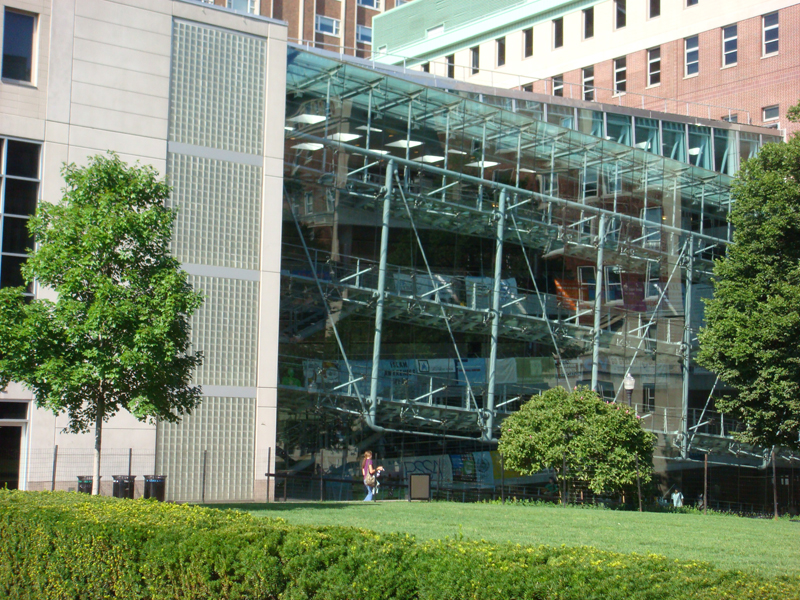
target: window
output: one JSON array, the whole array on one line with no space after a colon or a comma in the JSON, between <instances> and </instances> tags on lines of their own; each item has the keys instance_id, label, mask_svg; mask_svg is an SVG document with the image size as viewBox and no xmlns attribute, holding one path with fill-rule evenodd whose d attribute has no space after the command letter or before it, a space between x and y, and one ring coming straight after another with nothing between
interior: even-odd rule
<instances>
[{"instance_id":1,"label":"window","mask_svg":"<svg viewBox=\"0 0 800 600\"><path fill-rule=\"evenodd\" d=\"M595 97L594 88L594 66L582 68L583 96L584 101L594 101Z\"/></svg>"},{"instance_id":2,"label":"window","mask_svg":"<svg viewBox=\"0 0 800 600\"><path fill-rule=\"evenodd\" d=\"M563 18L558 18L553 20L553 48L559 48L563 46Z\"/></svg>"},{"instance_id":3,"label":"window","mask_svg":"<svg viewBox=\"0 0 800 600\"><path fill-rule=\"evenodd\" d=\"M591 266L578 266L578 273L580 289L581 301L588 302L594 300L596 288L595 267Z\"/></svg>"},{"instance_id":4,"label":"window","mask_svg":"<svg viewBox=\"0 0 800 600\"><path fill-rule=\"evenodd\" d=\"M594 167L586 167L583 174L582 185L583 198L596 197L599 189L598 182L598 170Z\"/></svg>"},{"instance_id":5,"label":"window","mask_svg":"<svg viewBox=\"0 0 800 600\"><path fill-rule=\"evenodd\" d=\"M698 36L693 36L685 39L685 76L697 75L699 72L699 40Z\"/></svg>"},{"instance_id":6,"label":"window","mask_svg":"<svg viewBox=\"0 0 800 600\"><path fill-rule=\"evenodd\" d=\"M645 293L645 298L658 298L660 295L662 290L661 281L661 274L660 263L656 261L648 261L647 266L647 281Z\"/></svg>"},{"instance_id":7,"label":"window","mask_svg":"<svg viewBox=\"0 0 800 600\"><path fill-rule=\"evenodd\" d=\"M606 302L613 302L623 300L623 288L620 267L614 266L609 267L605 267L606 287L605 291L606 297Z\"/></svg>"},{"instance_id":8,"label":"window","mask_svg":"<svg viewBox=\"0 0 800 600\"><path fill-rule=\"evenodd\" d=\"M660 16L661 6L661 0L649 0L649 18L655 18Z\"/></svg>"},{"instance_id":9,"label":"window","mask_svg":"<svg viewBox=\"0 0 800 600\"><path fill-rule=\"evenodd\" d=\"M479 71L480 65L479 66L480 61L479 46L475 46L470 49L471 61L471 73L476 75Z\"/></svg>"},{"instance_id":10,"label":"window","mask_svg":"<svg viewBox=\"0 0 800 600\"><path fill-rule=\"evenodd\" d=\"M726 114L721 117L721 120L732 123L738 123L738 114Z\"/></svg>"},{"instance_id":11,"label":"window","mask_svg":"<svg viewBox=\"0 0 800 600\"><path fill-rule=\"evenodd\" d=\"M2 243L0 259L0 287L25 285L20 269L26 258L28 250L33 247L33 241L28 232L27 225L28 220L35 212L39 190L39 163L41 146L37 144L9 139L0 138L0 170L0 191L2 203ZM28 288L25 293L32 294L32 288Z\"/></svg>"},{"instance_id":12,"label":"window","mask_svg":"<svg viewBox=\"0 0 800 600\"><path fill-rule=\"evenodd\" d=\"M506 47L506 41L505 37L501 37L496 40L496 45L497 67L505 65L506 59L505 55Z\"/></svg>"},{"instance_id":13,"label":"window","mask_svg":"<svg viewBox=\"0 0 800 600\"><path fill-rule=\"evenodd\" d=\"M723 54L723 58L722 62L723 66L735 65L737 62L737 48L738 44L737 35L737 25L733 25L722 28Z\"/></svg>"},{"instance_id":14,"label":"window","mask_svg":"<svg viewBox=\"0 0 800 600\"><path fill-rule=\"evenodd\" d=\"M623 94L626 90L626 80L627 76L626 61L626 56L613 60L614 72L614 94Z\"/></svg>"},{"instance_id":15,"label":"window","mask_svg":"<svg viewBox=\"0 0 800 600\"><path fill-rule=\"evenodd\" d=\"M33 15L5 9L4 14L3 48L2 65L2 78L29 82L33 82L34 48L36 17Z\"/></svg>"},{"instance_id":16,"label":"window","mask_svg":"<svg viewBox=\"0 0 800 600\"><path fill-rule=\"evenodd\" d=\"M526 84L522 86L522 91L530 93L533 93L533 85L532 83L530 84Z\"/></svg>"},{"instance_id":17,"label":"window","mask_svg":"<svg viewBox=\"0 0 800 600\"><path fill-rule=\"evenodd\" d=\"M778 13L776 12L764 16L762 20L763 26L763 55L765 56L777 53L779 49L779 22Z\"/></svg>"},{"instance_id":18,"label":"window","mask_svg":"<svg viewBox=\"0 0 800 600\"><path fill-rule=\"evenodd\" d=\"M308 215L313 214L314 210L314 199L313 192L304 192L304 206L305 214Z\"/></svg>"},{"instance_id":19,"label":"window","mask_svg":"<svg viewBox=\"0 0 800 600\"><path fill-rule=\"evenodd\" d=\"M553 76L552 80L553 94L555 96L559 96L563 97L564 87L564 77L562 73L561 75L557 75Z\"/></svg>"},{"instance_id":20,"label":"window","mask_svg":"<svg viewBox=\"0 0 800 600\"><path fill-rule=\"evenodd\" d=\"M699 0L686 0L686 6L688 7L692 6L697 5L699 4Z\"/></svg>"},{"instance_id":21,"label":"window","mask_svg":"<svg viewBox=\"0 0 800 600\"><path fill-rule=\"evenodd\" d=\"M315 28L316 32L335 36L339 36L340 26L340 21L332 18L320 15L316 15Z\"/></svg>"},{"instance_id":22,"label":"window","mask_svg":"<svg viewBox=\"0 0 800 600\"><path fill-rule=\"evenodd\" d=\"M618 29L626 27L626 0L615 0L615 28Z\"/></svg>"},{"instance_id":23,"label":"window","mask_svg":"<svg viewBox=\"0 0 800 600\"><path fill-rule=\"evenodd\" d=\"M421 67L422 71L428 73L430 72L430 62L426 62L421 65Z\"/></svg>"},{"instance_id":24,"label":"window","mask_svg":"<svg viewBox=\"0 0 800 600\"><path fill-rule=\"evenodd\" d=\"M381 0L358 0L358 5L362 6L376 10L380 10L381 4Z\"/></svg>"},{"instance_id":25,"label":"window","mask_svg":"<svg viewBox=\"0 0 800 600\"><path fill-rule=\"evenodd\" d=\"M652 413L655 409L655 384L643 384L642 393L642 412L647 413ZM648 334L650 329L648 328Z\"/></svg>"},{"instance_id":26,"label":"window","mask_svg":"<svg viewBox=\"0 0 800 600\"><path fill-rule=\"evenodd\" d=\"M772 106L764 107L762 110L763 117L762 121L767 121L774 120L779 118L779 105L774 105Z\"/></svg>"},{"instance_id":27,"label":"window","mask_svg":"<svg viewBox=\"0 0 800 600\"><path fill-rule=\"evenodd\" d=\"M582 11L583 15L583 35L584 39L588 39L593 37L594 33L594 7L591 7Z\"/></svg>"},{"instance_id":28,"label":"window","mask_svg":"<svg viewBox=\"0 0 800 600\"><path fill-rule=\"evenodd\" d=\"M523 53L525 58L533 56L533 28L529 28L524 30L523 31L523 43L524 49Z\"/></svg>"},{"instance_id":29,"label":"window","mask_svg":"<svg viewBox=\"0 0 800 600\"><path fill-rule=\"evenodd\" d=\"M255 0L227 0L227 7L232 9L235 11L252 14L256 14L256 5Z\"/></svg>"},{"instance_id":30,"label":"window","mask_svg":"<svg viewBox=\"0 0 800 600\"><path fill-rule=\"evenodd\" d=\"M648 86L660 85L661 62L660 51L660 46L659 48L655 48L647 50L648 58Z\"/></svg>"},{"instance_id":31,"label":"window","mask_svg":"<svg viewBox=\"0 0 800 600\"><path fill-rule=\"evenodd\" d=\"M447 73L447 77L451 78L455 78L455 63L453 54L446 56Z\"/></svg>"},{"instance_id":32,"label":"window","mask_svg":"<svg viewBox=\"0 0 800 600\"><path fill-rule=\"evenodd\" d=\"M372 41L372 29L373 28L361 25L357 25L356 38L357 42L371 45Z\"/></svg>"}]
</instances>

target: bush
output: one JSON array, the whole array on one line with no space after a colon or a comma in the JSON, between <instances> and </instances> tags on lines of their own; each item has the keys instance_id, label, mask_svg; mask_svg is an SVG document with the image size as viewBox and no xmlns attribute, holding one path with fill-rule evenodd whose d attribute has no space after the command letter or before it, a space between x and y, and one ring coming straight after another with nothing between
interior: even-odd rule
<instances>
[{"instance_id":1,"label":"bush","mask_svg":"<svg viewBox=\"0 0 800 600\"><path fill-rule=\"evenodd\" d=\"M673 561L657 555L625 555L588 548L527 547L451 539L421 543L404 534L381 535L356 528L291 526L279 519L258 519L245 513L179 505L88 496L82 494L0 491L0 597L24 600L125 598L130 599L323 599L328 600L417 599L424 600L508 598L582 600L697 598L709 600L787 598L800 596L800 578L769 579L716 569L705 563Z\"/></svg>"}]
</instances>

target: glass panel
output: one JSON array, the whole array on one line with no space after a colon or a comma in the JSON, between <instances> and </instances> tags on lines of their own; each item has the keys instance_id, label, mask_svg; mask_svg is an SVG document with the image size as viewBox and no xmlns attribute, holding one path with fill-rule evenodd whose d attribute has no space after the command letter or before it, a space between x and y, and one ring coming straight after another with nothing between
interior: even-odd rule
<instances>
[{"instance_id":1,"label":"glass panel","mask_svg":"<svg viewBox=\"0 0 800 600\"><path fill-rule=\"evenodd\" d=\"M639 148L658 155L660 149L659 136L659 121L655 119L637 118L635 122L635 146Z\"/></svg>"},{"instance_id":2,"label":"glass panel","mask_svg":"<svg viewBox=\"0 0 800 600\"><path fill-rule=\"evenodd\" d=\"M28 407L29 403L25 402L0 402L0 419L26 419L27 417Z\"/></svg>"},{"instance_id":3,"label":"glass panel","mask_svg":"<svg viewBox=\"0 0 800 600\"><path fill-rule=\"evenodd\" d=\"M572 130L574 123L574 109L567 106L549 104L547 122L567 128Z\"/></svg>"},{"instance_id":4,"label":"glass panel","mask_svg":"<svg viewBox=\"0 0 800 600\"><path fill-rule=\"evenodd\" d=\"M26 259L21 257L6 256L2 256L2 262L0 265L0 287L20 287L26 285L20 270L22 265Z\"/></svg>"},{"instance_id":5,"label":"glass panel","mask_svg":"<svg viewBox=\"0 0 800 600\"><path fill-rule=\"evenodd\" d=\"M690 164L706 169L712 170L713 166L711 152L711 129L708 127L689 125L689 149L688 151Z\"/></svg>"},{"instance_id":6,"label":"glass panel","mask_svg":"<svg viewBox=\"0 0 800 600\"><path fill-rule=\"evenodd\" d=\"M3 219L3 236L2 251L11 253L24 254L32 247L33 243L27 229L28 220L14 217L5 216Z\"/></svg>"},{"instance_id":7,"label":"glass panel","mask_svg":"<svg viewBox=\"0 0 800 600\"><path fill-rule=\"evenodd\" d=\"M578 130L583 133L597 137L603 137L603 113L599 111L595 111L587 109L578 109Z\"/></svg>"},{"instance_id":8,"label":"glass panel","mask_svg":"<svg viewBox=\"0 0 800 600\"><path fill-rule=\"evenodd\" d=\"M4 212L9 213L23 215L31 215L35 213L38 189L38 183L33 181L19 180L8 177L5 183L5 197Z\"/></svg>"},{"instance_id":9,"label":"glass panel","mask_svg":"<svg viewBox=\"0 0 800 600\"><path fill-rule=\"evenodd\" d=\"M631 147L631 116L607 113L607 139L612 140Z\"/></svg>"},{"instance_id":10,"label":"glass panel","mask_svg":"<svg viewBox=\"0 0 800 600\"><path fill-rule=\"evenodd\" d=\"M6 173L9 175L38 179L38 172L40 145L12 140L8 140Z\"/></svg>"},{"instance_id":11,"label":"glass panel","mask_svg":"<svg viewBox=\"0 0 800 600\"><path fill-rule=\"evenodd\" d=\"M686 162L685 133L685 128L684 124L662 121L662 133L663 137L662 152L662 156L683 162Z\"/></svg>"},{"instance_id":12,"label":"glass panel","mask_svg":"<svg viewBox=\"0 0 800 600\"><path fill-rule=\"evenodd\" d=\"M728 175L734 175L736 170L735 133L734 131L715 129L714 136L715 170Z\"/></svg>"},{"instance_id":13,"label":"glass panel","mask_svg":"<svg viewBox=\"0 0 800 600\"><path fill-rule=\"evenodd\" d=\"M33 54L33 38L35 23L35 16L23 14L5 9L4 17L2 78L31 82L32 78Z\"/></svg>"},{"instance_id":14,"label":"glass panel","mask_svg":"<svg viewBox=\"0 0 800 600\"><path fill-rule=\"evenodd\" d=\"M746 160L754 157L757 155L759 147L759 138L758 134L740 132L740 146L739 151L740 161L740 165Z\"/></svg>"}]
</instances>

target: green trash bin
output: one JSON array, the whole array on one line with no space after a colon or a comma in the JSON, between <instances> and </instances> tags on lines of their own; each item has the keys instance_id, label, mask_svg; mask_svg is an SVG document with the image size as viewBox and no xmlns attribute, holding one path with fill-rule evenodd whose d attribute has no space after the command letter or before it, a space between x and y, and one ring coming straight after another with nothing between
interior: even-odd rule
<instances>
[{"instance_id":1,"label":"green trash bin","mask_svg":"<svg viewBox=\"0 0 800 600\"><path fill-rule=\"evenodd\" d=\"M77 476L78 482L78 493L84 493L91 494L93 481L93 476Z\"/></svg>"},{"instance_id":2,"label":"green trash bin","mask_svg":"<svg viewBox=\"0 0 800 600\"><path fill-rule=\"evenodd\" d=\"M143 497L146 499L150 498L154 498L158 501L163 502L165 498L165 484L166 476L145 475L144 480L144 493Z\"/></svg>"},{"instance_id":3,"label":"green trash bin","mask_svg":"<svg viewBox=\"0 0 800 600\"><path fill-rule=\"evenodd\" d=\"M113 476L112 496L116 498L126 498L133 499L134 497L135 482L136 476L117 475Z\"/></svg>"}]
</instances>

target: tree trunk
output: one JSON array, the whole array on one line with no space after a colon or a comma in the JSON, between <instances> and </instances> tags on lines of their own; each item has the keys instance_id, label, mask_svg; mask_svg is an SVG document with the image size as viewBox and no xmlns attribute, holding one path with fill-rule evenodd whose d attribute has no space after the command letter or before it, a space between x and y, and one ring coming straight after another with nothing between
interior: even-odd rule
<instances>
[{"instance_id":1,"label":"tree trunk","mask_svg":"<svg viewBox=\"0 0 800 600\"><path fill-rule=\"evenodd\" d=\"M95 433L95 443L93 467L92 495L99 495L100 481L100 463L101 453L102 431L104 404L102 398L102 383L101 385L101 398L98 402L96 414Z\"/></svg>"}]
</instances>

